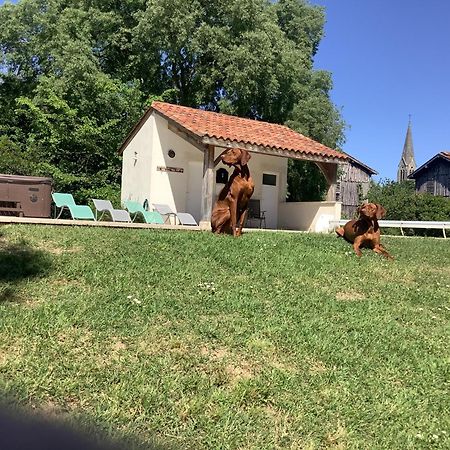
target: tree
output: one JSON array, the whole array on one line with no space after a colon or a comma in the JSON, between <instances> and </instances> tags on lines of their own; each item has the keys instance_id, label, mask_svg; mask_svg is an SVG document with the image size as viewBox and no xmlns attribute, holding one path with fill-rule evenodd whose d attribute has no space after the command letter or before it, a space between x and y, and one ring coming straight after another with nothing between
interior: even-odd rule
<instances>
[{"instance_id":1,"label":"tree","mask_svg":"<svg viewBox=\"0 0 450 450\"><path fill-rule=\"evenodd\" d=\"M58 189L66 189L76 192L83 188L99 186L111 183L117 186L120 178L120 163L116 149L126 129L130 128L141 112L142 96L137 83L120 81L102 71L101 62L93 47L95 26L101 19L101 15L92 20L90 10L64 6L65 2L53 0L45 1L24 0L16 6L6 5L0 9L5 24L0 33L5 44L2 48L3 62L6 72L2 77L0 93L7 119L0 125L2 129L27 157L29 174L52 176Z\"/></svg>"},{"instance_id":2,"label":"tree","mask_svg":"<svg viewBox=\"0 0 450 450\"><path fill-rule=\"evenodd\" d=\"M7 4L0 7L0 67L0 101L1 107L0 130L31 161L30 170L37 174L55 176L67 188L82 193L109 184L118 188L120 165L116 149L147 104L148 99L155 96L171 102L277 123L284 123L312 138L334 147L343 141L343 124L340 114L330 100L331 78L327 72L313 70L312 62L323 32L324 11L301 0L228 0L122 0L21 0L17 5ZM324 182L320 173L294 162L290 167L291 193L298 190L299 181L307 181L312 187Z\"/></svg>"},{"instance_id":3,"label":"tree","mask_svg":"<svg viewBox=\"0 0 450 450\"><path fill-rule=\"evenodd\" d=\"M379 183L372 183L367 195L368 201L381 204L386 210L386 219L391 220L427 221L446 221L450 216L450 199L439 196L434 196L428 193L417 193L415 190L414 181L407 180L399 183L391 180L383 180ZM428 230L417 230L416 233L421 234L432 234L435 232Z\"/></svg>"}]
</instances>

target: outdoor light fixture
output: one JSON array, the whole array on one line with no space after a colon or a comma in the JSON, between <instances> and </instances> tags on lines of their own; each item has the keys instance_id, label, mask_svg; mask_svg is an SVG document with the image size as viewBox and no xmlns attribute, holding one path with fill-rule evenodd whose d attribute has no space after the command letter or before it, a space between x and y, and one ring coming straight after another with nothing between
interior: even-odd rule
<instances>
[{"instance_id":1,"label":"outdoor light fixture","mask_svg":"<svg viewBox=\"0 0 450 450\"><path fill-rule=\"evenodd\" d=\"M169 149L168 151L168 155L170 158L174 158L176 154L174 150L173 149Z\"/></svg>"}]
</instances>

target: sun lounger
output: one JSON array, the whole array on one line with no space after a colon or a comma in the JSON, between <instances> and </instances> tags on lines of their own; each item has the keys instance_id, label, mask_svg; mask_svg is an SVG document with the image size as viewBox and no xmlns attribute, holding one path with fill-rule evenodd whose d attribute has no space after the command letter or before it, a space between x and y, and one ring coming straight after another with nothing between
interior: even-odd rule
<instances>
[{"instance_id":1,"label":"sun lounger","mask_svg":"<svg viewBox=\"0 0 450 450\"><path fill-rule=\"evenodd\" d=\"M151 224L163 224L164 222L163 218L158 212L154 211L146 211L142 205L135 201L127 200L123 202L125 207L132 216L133 214L133 222L137 218L138 214L142 215L146 223Z\"/></svg>"},{"instance_id":2,"label":"sun lounger","mask_svg":"<svg viewBox=\"0 0 450 450\"><path fill-rule=\"evenodd\" d=\"M112 203L108 200L92 199L95 207L96 212L95 214L96 220L101 220L105 214L109 214L113 222L132 222L129 212L125 210L121 209L114 209ZM97 218L97 213L100 212L101 214L99 218Z\"/></svg>"},{"instance_id":3,"label":"sun lounger","mask_svg":"<svg viewBox=\"0 0 450 450\"><path fill-rule=\"evenodd\" d=\"M173 216L176 224L177 220L181 225L195 226L199 226L198 225L194 218L191 214L183 212L179 212L175 213L168 204L159 204L153 203L154 208L158 212L163 216L166 216L165 222L170 222L170 217Z\"/></svg>"},{"instance_id":4,"label":"sun lounger","mask_svg":"<svg viewBox=\"0 0 450 450\"><path fill-rule=\"evenodd\" d=\"M95 217L90 207L86 205L77 205L72 195L73 194L61 193L52 193L52 197L54 202L56 206L55 213L55 217L57 212L57 208L60 208L59 212L56 218L60 218L62 213L65 208L70 212L72 219L83 220L95 220Z\"/></svg>"}]
</instances>

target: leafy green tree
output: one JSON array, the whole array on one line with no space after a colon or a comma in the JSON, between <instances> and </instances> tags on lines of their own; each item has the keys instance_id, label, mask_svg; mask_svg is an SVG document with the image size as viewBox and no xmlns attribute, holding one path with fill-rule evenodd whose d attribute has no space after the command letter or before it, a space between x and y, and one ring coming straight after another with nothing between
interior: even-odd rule
<instances>
[{"instance_id":1,"label":"leafy green tree","mask_svg":"<svg viewBox=\"0 0 450 450\"><path fill-rule=\"evenodd\" d=\"M143 14L138 27L139 33L136 39L142 42L141 47L153 50L143 54L147 59L145 66L155 67L153 56L159 47L163 63L156 79L165 80L166 88L175 92L177 101L192 106L201 106L214 110L236 115L280 123L285 123L292 128L333 148L343 143L345 126L340 113L330 100L329 93L332 88L331 75L325 71L312 71L312 62L322 36L324 16L322 8L313 7L300 0L281 0L269 6L267 1L246 0L219 2L152 0ZM289 200L321 200L328 184L316 164L301 161L289 161ZM156 32L161 23L165 24L160 32Z\"/></svg>"},{"instance_id":2,"label":"leafy green tree","mask_svg":"<svg viewBox=\"0 0 450 450\"><path fill-rule=\"evenodd\" d=\"M389 179L385 179L378 183L372 182L371 186L368 192L367 197L368 201L381 204L386 210L386 220L416 220L417 213L416 206L416 197L414 183L413 181L406 181L398 183Z\"/></svg>"},{"instance_id":3,"label":"leafy green tree","mask_svg":"<svg viewBox=\"0 0 450 450\"><path fill-rule=\"evenodd\" d=\"M26 155L17 144L12 141L6 136L0 136L0 173L5 174L28 175L32 169L30 162Z\"/></svg>"},{"instance_id":4,"label":"leafy green tree","mask_svg":"<svg viewBox=\"0 0 450 450\"><path fill-rule=\"evenodd\" d=\"M1 99L6 98L7 121L3 122L2 128L29 158L29 174L53 176L57 189L67 189L75 192L84 187L102 186L108 183L118 185L120 177L120 163L116 149L127 128L131 127L141 112L142 96L137 83L125 83L103 72L101 68L101 61L92 47L94 26L100 19L96 15L96 22L91 20L90 10L64 6L65 2L24 0L16 6L0 9L1 14L6 18L2 41L9 43L3 49L3 66L8 70L2 79L16 88L8 90L2 82Z\"/></svg>"},{"instance_id":5,"label":"leafy green tree","mask_svg":"<svg viewBox=\"0 0 450 450\"><path fill-rule=\"evenodd\" d=\"M417 193L415 190L414 181L404 181L399 183L391 180L383 180L379 183L373 183L368 193L367 197L370 202L379 203L386 209L386 219L391 220L430 221L447 221L450 217L450 199L439 196L434 196L428 193ZM431 230L416 230L415 234L425 234L432 235L437 233ZM437 234L443 235L440 231Z\"/></svg>"},{"instance_id":6,"label":"leafy green tree","mask_svg":"<svg viewBox=\"0 0 450 450\"><path fill-rule=\"evenodd\" d=\"M151 98L156 96L166 101L278 123L286 123L293 128L332 147L342 143L344 125L339 113L330 100L331 78L327 72L313 70L312 63L323 33L324 11L301 0L228 0L122 0L20 0L17 5L7 4L0 7L0 106L0 132L28 159L30 172L54 177L58 185L81 194L110 185L118 189L120 162L116 153L118 146ZM295 162L290 165L291 194L303 197L322 183L323 178L315 167Z\"/></svg>"}]
</instances>

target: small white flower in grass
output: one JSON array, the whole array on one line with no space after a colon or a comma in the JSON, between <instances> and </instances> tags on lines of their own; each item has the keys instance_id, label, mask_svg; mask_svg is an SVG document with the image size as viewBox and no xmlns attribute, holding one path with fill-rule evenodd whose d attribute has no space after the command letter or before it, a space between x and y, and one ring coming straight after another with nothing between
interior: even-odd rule
<instances>
[{"instance_id":1,"label":"small white flower in grass","mask_svg":"<svg viewBox=\"0 0 450 450\"><path fill-rule=\"evenodd\" d=\"M204 291L209 291L213 293L215 292L216 288L214 285L214 282L202 282L197 285L199 289L199 293L202 289Z\"/></svg>"},{"instance_id":2,"label":"small white flower in grass","mask_svg":"<svg viewBox=\"0 0 450 450\"><path fill-rule=\"evenodd\" d=\"M424 438L422 437L424 436L420 433L416 434L416 437L420 439Z\"/></svg>"},{"instance_id":3,"label":"small white flower in grass","mask_svg":"<svg viewBox=\"0 0 450 450\"><path fill-rule=\"evenodd\" d=\"M126 299L130 299L134 296L130 295L126 297L128 298Z\"/></svg>"},{"instance_id":4,"label":"small white flower in grass","mask_svg":"<svg viewBox=\"0 0 450 450\"><path fill-rule=\"evenodd\" d=\"M436 316L432 316L432 319L437 319L437 317Z\"/></svg>"},{"instance_id":5,"label":"small white flower in grass","mask_svg":"<svg viewBox=\"0 0 450 450\"><path fill-rule=\"evenodd\" d=\"M136 298L134 298L133 301L134 303L139 305L143 302L142 301Z\"/></svg>"},{"instance_id":6,"label":"small white flower in grass","mask_svg":"<svg viewBox=\"0 0 450 450\"><path fill-rule=\"evenodd\" d=\"M423 311L425 309L423 308L418 308L419 311Z\"/></svg>"}]
</instances>

